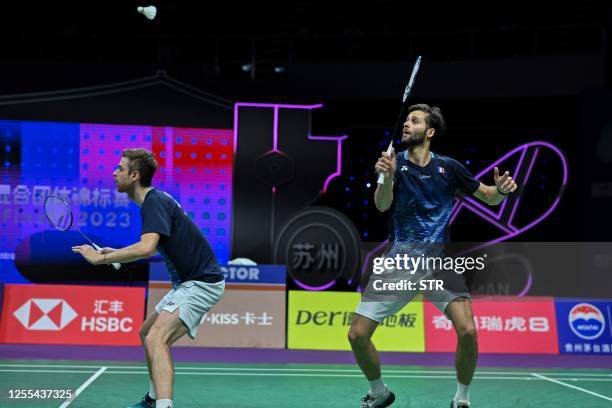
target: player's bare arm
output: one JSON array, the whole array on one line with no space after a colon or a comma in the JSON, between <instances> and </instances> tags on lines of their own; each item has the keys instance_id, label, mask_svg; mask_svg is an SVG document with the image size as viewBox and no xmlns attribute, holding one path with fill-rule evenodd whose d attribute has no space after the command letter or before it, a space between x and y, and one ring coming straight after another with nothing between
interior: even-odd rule
<instances>
[{"instance_id":1,"label":"player's bare arm","mask_svg":"<svg viewBox=\"0 0 612 408\"><path fill-rule=\"evenodd\" d=\"M106 264L116 262L122 263L131 262L153 256L157 251L157 246L160 236L156 233L146 233L141 235L141 240L133 244L123 248L113 250L110 248L105 248L97 252L91 245L86 245L76 246L72 248L73 252L81 254L88 262L94 265Z\"/></svg>"},{"instance_id":2,"label":"player's bare arm","mask_svg":"<svg viewBox=\"0 0 612 408\"><path fill-rule=\"evenodd\" d=\"M507 195L515 191L518 187L515 181L507 170L503 175L500 176L498 167L494 167L494 177L495 185L489 186L481 183L473 195L482 201L492 206L498 205L505 199Z\"/></svg>"},{"instance_id":3,"label":"player's bare arm","mask_svg":"<svg viewBox=\"0 0 612 408\"><path fill-rule=\"evenodd\" d=\"M392 149L391 155L383 151L375 166L375 169L377 173L381 172L385 174L384 184L377 184L377 187L375 191L374 199L376 207L380 212L384 212L389 209L393 201L393 186L396 167L396 158L394 149Z\"/></svg>"}]
</instances>

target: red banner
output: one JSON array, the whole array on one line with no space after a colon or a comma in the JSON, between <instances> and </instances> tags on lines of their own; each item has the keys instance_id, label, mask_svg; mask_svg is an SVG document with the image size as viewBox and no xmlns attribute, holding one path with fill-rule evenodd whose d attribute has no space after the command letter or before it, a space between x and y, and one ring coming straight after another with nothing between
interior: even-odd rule
<instances>
[{"instance_id":1,"label":"red banner","mask_svg":"<svg viewBox=\"0 0 612 408\"><path fill-rule=\"evenodd\" d=\"M484 300L474 300L472 304L474 319L478 332L478 344L479 352L486 353L527 353L558 354L555 308L553 298L523 298L501 297ZM426 301L425 308L425 336L427 352L455 352L457 343L456 334L451 321L432 304Z\"/></svg>"},{"instance_id":2,"label":"red banner","mask_svg":"<svg viewBox=\"0 0 612 408\"><path fill-rule=\"evenodd\" d=\"M0 331L0 343L57 344L112 345L140 345L138 332L144 318L145 288L103 287L97 286L27 285L6 284L5 288Z\"/></svg>"}]
</instances>

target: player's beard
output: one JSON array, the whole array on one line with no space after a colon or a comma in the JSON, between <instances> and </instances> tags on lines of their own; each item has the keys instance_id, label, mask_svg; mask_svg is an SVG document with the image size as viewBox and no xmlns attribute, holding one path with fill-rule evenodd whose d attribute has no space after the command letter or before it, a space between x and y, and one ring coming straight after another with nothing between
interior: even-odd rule
<instances>
[{"instance_id":1,"label":"player's beard","mask_svg":"<svg viewBox=\"0 0 612 408\"><path fill-rule=\"evenodd\" d=\"M425 131L422 132L409 134L407 137L403 137L401 143L402 146L409 149L418 146L423 145L423 142L424 144L426 138Z\"/></svg>"},{"instance_id":2,"label":"player's beard","mask_svg":"<svg viewBox=\"0 0 612 408\"><path fill-rule=\"evenodd\" d=\"M117 191L120 193L128 193L128 194L133 191L134 187L133 184L129 183L122 183L118 181L116 184Z\"/></svg>"}]
</instances>

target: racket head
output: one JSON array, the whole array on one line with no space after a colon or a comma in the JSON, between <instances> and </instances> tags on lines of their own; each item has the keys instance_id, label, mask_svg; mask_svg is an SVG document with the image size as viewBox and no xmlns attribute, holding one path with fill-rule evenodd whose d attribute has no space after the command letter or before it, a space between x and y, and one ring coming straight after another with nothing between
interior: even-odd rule
<instances>
[{"instance_id":1,"label":"racket head","mask_svg":"<svg viewBox=\"0 0 612 408\"><path fill-rule=\"evenodd\" d=\"M55 196L48 196L45 198L44 207L45 215L53 226L60 231L67 231L72 225L73 221L73 217L70 205L62 198Z\"/></svg>"}]
</instances>

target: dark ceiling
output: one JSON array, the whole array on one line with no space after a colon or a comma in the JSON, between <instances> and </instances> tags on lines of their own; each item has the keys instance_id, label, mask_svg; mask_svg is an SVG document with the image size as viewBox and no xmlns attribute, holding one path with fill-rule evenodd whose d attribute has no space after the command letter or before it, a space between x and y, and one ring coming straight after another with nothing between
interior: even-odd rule
<instances>
[{"instance_id":1,"label":"dark ceiling","mask_svg":"<svg viewBox=\"0 0 612 408\"><path fill-rule=\"evenodd\" d=\"M5 61L106 61L157 62L170 59L176 62L218 62L250 59L295 62L345 62L411 60L420 47L426 47L431 57L442 59L459 59L532 55L597 53L604 47L605 29L611 19L611 7L602 2L575 2L559 7L533 6L534 2L503 4L491 2L486 6L455 2L451 4L381 0L367 3L340 1L314 1L206 2L184 2L163 0L154 3L158 8L158 18L149 22L135 10L142 3L126 1L64 3L58 2L35 3L24 2L4 4L0 17L0 36Z\"/></svg>"}]
</instances>

